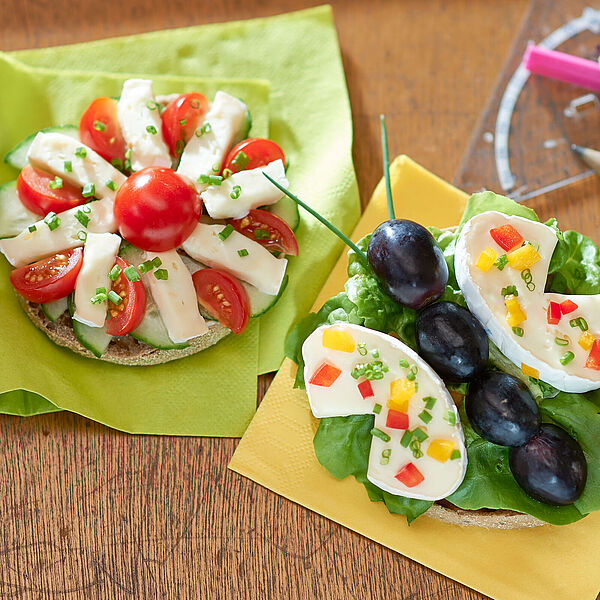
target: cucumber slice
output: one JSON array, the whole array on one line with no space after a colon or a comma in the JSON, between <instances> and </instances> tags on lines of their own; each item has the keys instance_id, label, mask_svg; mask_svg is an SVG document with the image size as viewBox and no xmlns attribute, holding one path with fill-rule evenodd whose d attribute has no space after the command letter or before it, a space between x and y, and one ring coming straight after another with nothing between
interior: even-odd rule
<instances>
[{"instance_id":1,"label":"cucumber slice","mask_svg":"<svg viewBox=\"0 0 600 600\"><path fill-rule=\"evenodd\" d=\"M91 352L97 357L101 357L108 347L113 338L111 335L107 334L104 327L91 327L72 319L72 323L75 336L82 346ZM68 304L69 312L72 318L75 311L75 307L73 293L68 297Z\"/></svg>"},{"instance_id":2,"label":"cucumber slice","mask_svg":"<svg viewBox=\"0 0 600 600\"><path fill-rule=\"evenodd\" d=\"M40 132L35 132L24 139L6 154L4 161L19 170L23 168L28 164L27 154L35 136ZM41 132L48 133L61 133L79 140L79 132L77 127L72 125L63 125L59 126L49 127L41 130Z\"/></svg>"},{"instance_id":3,"label":"cucumber slice","mask_svg":"<svg viewBox=\"0 0 600 600\"><path fill-rule=\"evenodd\" d=\"M297 203L285 195L282 199L270 206L265 209L280 217L288 224L292 231L296 230L300 222L300 216Z\"/></svg>"},{"instance_id":4,"label":"cucumber slice","mask_svg":"<svg viewBox=\"0 0 600 600\"><path fill-rule=\"evenodd\" d=\"M285 275L278 293L276 296L266 294L260 291L255 287L245 282L241 282L249 297L251 312L250 318L258 317L264 314L274 306L280 298L288 284L289 276Z\"/></svg>"},{"instance_id":5,"label":"cucumber slice","mask_svg":"<svg viewBox=\"0 0 600 600\"><path fill-rule=\"evenodd\" d=\"M63 298L46 304L42 304L42 309L47 318L52 322L56 322L61 315L67 310L68 306L68 302L67 298Z\"/></svg>"},{"instance_id":6,"label":"cucumber slice","mask_svg":"<svg viewBox=\"0 0 600 600\"><path fill-rule=\"evenodd\" d=\"M38 221L41 217L30 211L23 205L18 196L16 188L16 181L12 181L0 186L0 238L14 237L29 225Z\"/></svg>"}]
</instances>

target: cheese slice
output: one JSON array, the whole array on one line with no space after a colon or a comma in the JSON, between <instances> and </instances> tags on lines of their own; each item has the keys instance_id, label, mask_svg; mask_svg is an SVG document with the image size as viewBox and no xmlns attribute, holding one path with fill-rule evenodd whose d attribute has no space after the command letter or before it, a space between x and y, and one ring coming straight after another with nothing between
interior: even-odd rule
<instances>
[{"instance_id":1,"label":"cheese slice","mask_svg":"<svg viewBox=\"0 0 600 600\"><path fill-rule=\"evenodd\" d=\"M176 343L182 343L204 334L208 331L208 326L199 311L197 298L191 275L176 250L172 250L165 252L146 252L143 260L152 260L157 257L163 262L159 268L167 270L169 279L160 280L155 277L154 270L143 275L145 284L149 287L171 340Z\"/></svg>"},{"instance_id":2,"label":"cheese slice","mask_svg":"<svg viewBox=\"0 0 600 600\"><path fill-rule=\"evenodd\" d=\"M157 104L152 88L152 81L144 79L130 79L124 82L121 95L117 107L118 118L125 141L131 151L131 164L134 171L140 170L146 167L171 167L171 160L168 148L164 141L162 134L162 125L159 108L149 108Z\"/></svg>"},{"instance_id":3,"label":"cheese slice","mask_svg":"<svg viewBox=\"0 0 600 600\"><path fill-rule=\"evenodd\" d=\"M227 153L231 148L242 127L247 111L246 105L238 99L222 91L218 91L212 104L205 117L204 125L210 125L210 131L205 132L201 136L193 135L186 145L177 170L179 174L189 177L196 185L199 192L207 188L207 184L201 184L196 181L200 175L208 175L218 173Z\"/></svg>"},{"instance_id":4,"label":"cheese slice","mask_svg":"<svg viewBox=\"0 0 600 600\"><path fill-rule=\"evenodd\" d=\"M98 288L103 288L108 292L111 288L111 281L108 276L115 263L115 259L119 251L121 239L118 235L107 233L95 233L89 232L84 247L83 261L82 266L77 278L74 294L75 311L72 318L91 327L104 327L107 311L107 301L93 305L91 298L95 296Z\"/></svg>"},{"instance_id":5,"label":"cheese slice","mask_svg":"<svg viewBox=\"0 0 600 600\"><path fill-rule=\"evenodd\" d=\"M303 342L302 353L305 363L304 373L309 403L314 416L318 418L367 414L374 414L374 422L367 474L368 480L381 489L395 495L428 500L437 500L446 497L458 488L464 477L467 465L467 455L458 411L443 382L430 366L401 341L388 335L356 325L338 323L319 327ZM406 485L396 477L410 463L423 477L423 481L412 487ZM361 366L380 360L380 378L369 380L353 371ZM323 365L327 365L335 371L327 385L320 385L315 375ZM407 431L419 430L424 439L411 445L400 443ZM394 420L393 410L401 414L400 422ZM401 392L397 395L391 392L399 388ZM407 378L412 371L414 379Z\"/></svg>"},{"instance_id":6,"label":"cheese slice","mask_svg":"<svg viewBox=\"0 0 600 600\"><path fill-rule=\"evenodd\" d=\"M211 186L201 194L206 210L213 219L234 218L240 218L248 214L250 209L273 204L280 200L283 193L265 177L263 171L284 187L288 187L289 183L285 175L284 166L282 160L276 160L266 166L233 174L218 186Z\"/></svg>"},{"instance_id":7,"label":"cheese slice","mask_svg":"<svg viewBox=\"0 0 600 600\"><path fill-rule=\"evenodd\" d=\"M240 279L251 284L266 294L277 295L281 286L287 266L287 259L274 257L271 253L259 244L236 231L232 231L225 240L220 239L219 234L224 230L224 225L199 223L193 232L183 243L181 247L189 256L202 263L211 267L224 269L230 272ZM238 253L242 250L246 250L248 255L242 256Z\"/></svg>"}]
</instances>

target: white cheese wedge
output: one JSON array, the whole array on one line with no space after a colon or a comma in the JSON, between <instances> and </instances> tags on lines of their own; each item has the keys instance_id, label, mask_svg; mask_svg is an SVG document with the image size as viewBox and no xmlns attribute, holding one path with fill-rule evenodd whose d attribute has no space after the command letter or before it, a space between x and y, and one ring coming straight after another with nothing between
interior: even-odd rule
<instances>
[{"instance_id":1,"label":"white cheese wedge","mask_svg":"<svg viewBox=\"0 0 600 600\"><path fill-rule=\"evenodd\" d=\"M285 169L282 160L276 160L266 166L233 174L218 186L211 186L201 194L206 210L213 219L234 218L240 218L248 214L250 209L273 204L280 200L283 193L265 177L263 171L284 187L288 187L289 183L285 175ZM239 195L233 191L238 191Z\"/></svg>"},{"instance_id":2,"label":"white cheese wedge","mask_svg":"<svg viewBox=\"0 0 600 600\"><path fill-rule=\"evenodd\" d=\"M281 286L287 266L287 259L274 257L271 253L259 244L236 231L232 231L225 240L220 239L219 235L224 229L225 225L199 223L193 232L183 243L181 247L192 258L210 267L225 269L240 279L251 284L266 294L277 295ZM240 256L242 250L248 251L246 255Z\"/></svg>"},{"instance_id":3,"label":"white cheese wedge","mask_svg":"<svg viewBox=\"0 0 600 600\"><path fill-rule=\"evenodd\" d=\"M177 172L191 179L196 185L199 192L203 191L207 186L196 181L200 175L209 175L219 171L227 153L231 148L243 124L247 111L246 105L238 99L222 91L218 91L212 104L205 117L204 125L208 124L211 129L200 136L194 134L185 146Z\"/></svg>"},{"instance_id":4,"label":"white cheese wedge","mask_svg":"<svg viewBox=\"0 0 600 600\"><path fill-rule=\"evenodd\" d=\"M107 301L93 305L91 298L95 296L97 288L103 288L108 292L111 288L111 282L108 275L115 263L115 259L119 251L121 239L118 235L107 233L93 233L89 232L84 247L83 263L76 282L74 294L75 311L72 318L91 327L104 327L107 311Z\"/></svg>"},{"instance_id":5,"label":"white cheese wedge","mask_svg":"<svg viewBox=\"0 0 600 600\"><path fill-rule=\"evenodd\" d=\"M145 284L149 287L171 340L176 343L182 343L204 334L208 331L208 326L199 311L197 298L191 275L176 250L172 250L165 252L146 252L143 260L152 260L157 257L163 262L159 268L167 270L169 279L160 280L155 277L154 270L143 275Z\"/></svg>"},{"instance_id":6,"label":"white cheese wedge","mask_svg":"<svg viewBox=\"0 0 600 600\"><path fill-rule=\"evenodd\" d=\"M581 347L578 342L583 332L579 327L570 327L571 320L583 317L589 326L589 334L600 339L600 295L587 296L544 294L549 265L557 240L555 231L546 225L523 218L491 211L473 217L464 227L457 242L455 256L456 277L470 310L483 324L490 338L508 359L521 368L525 365L538 371L540 379L565 392L580 393L600 388L600 371L585 367L590 350ZM500 256L507 253L491 238L490 229L507 224L512 225L524 239L536 248L541 258L529 268L532 279L529 288L520 271L507 266L500 270L495 266L484 272L476 266L480 253L490 247ZM517 335L507 321L507 310L501 289L513 285L519 294L516 298L527 319L517 326L522 336ZM550 301L560 303L569 299L578 305L578 310L561 316L559 324L548 324L547 312ZM567 365L561 364L560 359L567 352L572 352L575 356ZM566 345L557 345L555 338L566 341Z\"/></svg>"},{"instance_id":7,"label":"white cheese wedge","mask_svg":"<svg viewBox=\"0 0 600 600\"><path fill-rule=\"evenodd\" d=\"M371 445L367 475L368 480L381 489L395 495L428 500L437 500L446 497L457 489L463 480L466 471L467 457L458 411L448 391L433 369L408 347L396 338L357 325L338 324L319 327L304 342L302 352L305 363L304 373L309 403L314 416L318 418L376 413L374 425L380 437L373 435ZM407 395L405 410L392 413L388 426L389 402L394 406L391 394L393 383L401 381L409 385L418 383ZM376 360L380 361L386 368L381 379L366 380L363 376L352 377L354 368ZM424 438L417 447L404 446L400 443L407 430L391 426L400 424L390 420L400 412L406 420L402 425L412 431L419 429ZM323 365L339 370L339 375L328 386L318 385L318 378L312 379ZM397 477L410 463L424 479L413 486L407 486ZM407 377L412 367L417 375L412 383ZM407 361L409 367L400 367L400 360ZM361 392L361 386L367 385L367 392Z\"/></svg>"},{"instance_id":8,"label":"white cheese wedge","mask_svg":"<svg viewBox=\"0 0 600 600\"><path fill-rule=\"evenodd\" d=\"M168 148L162 136L162 124L159 110L155 108L149 108L157 103L152 88L152 81L144 79L130 79L124 82L121 95L117 107L118 118L124 139L131 152L131 164L134 171L140 170L146 167L171 167L171 160Z\"/></svg>"}]
</instances>

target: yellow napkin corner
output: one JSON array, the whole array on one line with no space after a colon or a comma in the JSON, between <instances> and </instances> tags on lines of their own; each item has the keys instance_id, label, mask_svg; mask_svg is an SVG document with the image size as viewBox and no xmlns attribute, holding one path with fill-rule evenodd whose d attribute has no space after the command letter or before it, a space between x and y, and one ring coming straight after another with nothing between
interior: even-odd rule
<instances>
[{"instance_id":1,"label":"yellow napkin corner","mask_svg":"<svg viewBox=\"0 0 600 600\"><path fill-rule=\"evenodd\" d=\"M286 359L231 460L229 467L277 493L456 580L498 600L537 600L544 598L567 600L594 600L600 587L596 557L600 551L600 514L596 513L574 524L562 527L548 526L526 530L508 531L453 526L425 517L419 519L409 527L402 516L390 514L383 503L371 503L363 486L350 477L340 481L332 476L316 461L312 441L319 422L312 417L304 390L292 389L297 365ZM463 211L467 195L430 173L406 156L399 156L391 166L392 189L397 217L415 220L425 225L445 227L457 224ZM381 181L352 237L356 241L386 219L385 189ZM341 290L346 279L346 253L340 258L315 304L318 308L328 298Z\"/></svg>"}]
</instances>

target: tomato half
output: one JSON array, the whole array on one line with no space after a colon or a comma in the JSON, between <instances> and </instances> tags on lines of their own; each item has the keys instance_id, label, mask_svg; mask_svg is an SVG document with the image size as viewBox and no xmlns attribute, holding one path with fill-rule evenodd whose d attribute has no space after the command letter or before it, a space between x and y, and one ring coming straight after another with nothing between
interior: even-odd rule
<instances>
[{"instance_id":1,"label":"tomato half","mask_svg":"<svg viewBox=\"0 0 600 600\"><path fill-rule=\"evenodd\" d=\"M207 268L195 272L192 276L198 300L204 309L224 326L230 329L236 334L242 333L248 324L250 313L250 305L247 293L241 283L234 277L228 273L219 269Z\"/></svg>"},{"instance_id":2,"label":"tomato half","mask_svg":"<svg viewBox=\"0 0 600 600\"><path fill-rule=\"evenodd\" d=\"M93 100L81 117L79 128L80 140L95 151L106 160L110 161L114 159L124 163L126 146L118 119L117 108L117 101L107 97L101 97Z\"/></svg>"},{"instance_id":3,"label":"tomato half","mask_svg":"<svg viewBox=\"0 0 600 600\"><path fill-rule=\"evenodd\" d=\"M74 290L76 280L83 262L83 249L75 248L28 265L13 270L10 275L10 281L16 292L31 302L40 303L48 303L65 297Z\"/></svg>"},{"instance_id":4,"label":"tomato half","mask_svg":"<svg viewBox=\"0 0 600 600\"><path fill-rule=\"evenodd\" d=\"M81 195L81 188L72 185L61 179L55 180L55 176L27 164L20 173L17 180L17 193L23 205L32 212L44 216L51 212L59 213L87 202L86 198Z\"/></svg>"},{"instance_id":5,"label":"tomato half","mask_svg":"<svg viewBox=\"0 0 600 600\"><path fill-rule=\"evenodd\" d=\"M176 157L180 156L185 145L194 134L196 130L201 124L208 109L209 105L207 98L203 94L196 92L183 94L168 104L162 113L162 131L164 139L169 148L171 156Z\"/></svg>"},{"instance_id":6,"label":"tomato half","mask_svg":"<svg viewBox=\"0 0 600 600\"><path fill-rule=\"evenodd\" d=\"M249 138L242 141L232 148L225 160L223 170L228 169L234 172L252 169L267 165L276 160L281 159L285 167L286 163L285 156L280 146L271 140L260 138ZM235 158L242 151L248 157L249 161L245 166L241 167L234 162Z\"/></svg>"},{"instance_id":7,"label":"tomato half","mask_svg":"<svg viewBox=\"0 0 600 600\"><path fill-rule=\"evenodd\" d=\"M144 250L160 252L176 248L190 235L196 226L202 211L201 199L193 187L171 169L162 167L148 167L135 173L118 189L115 199L113 212L121 235L135 246Z\"/></svg>"},{"instance_id":8,"label":"tomato half","mask_svg":"<svg viewBox=\"0 0 600 600\"><path fill-rule=\"evenodd\" d=\"M109 318L106 323L106 331L109 335L118 336L125 335L136 329L143 319L145 314L146 300L146 291L144 285L140 279L136 281L130 281L123 271L131 265L120 257L116 257L116 264L121 270L120 274L112 284L112 290L116 292L122 299L121 303L116 305L109 301Z\"/></svg>"},{"instance_id":9,"label":"tomato half","mask_svg":"<svg viewBox=\"0 0 600 600\"><path fill-rule=\"evenodd\" d=\"M299 251L297 241L293 232L284 220L277 216L267 211L258 209L252 209L246 216L239 219L231 220L230 223L238 232L262 245L270 250L282 252L288 255L297 256Z\"/></svg>"}]
</instances>

